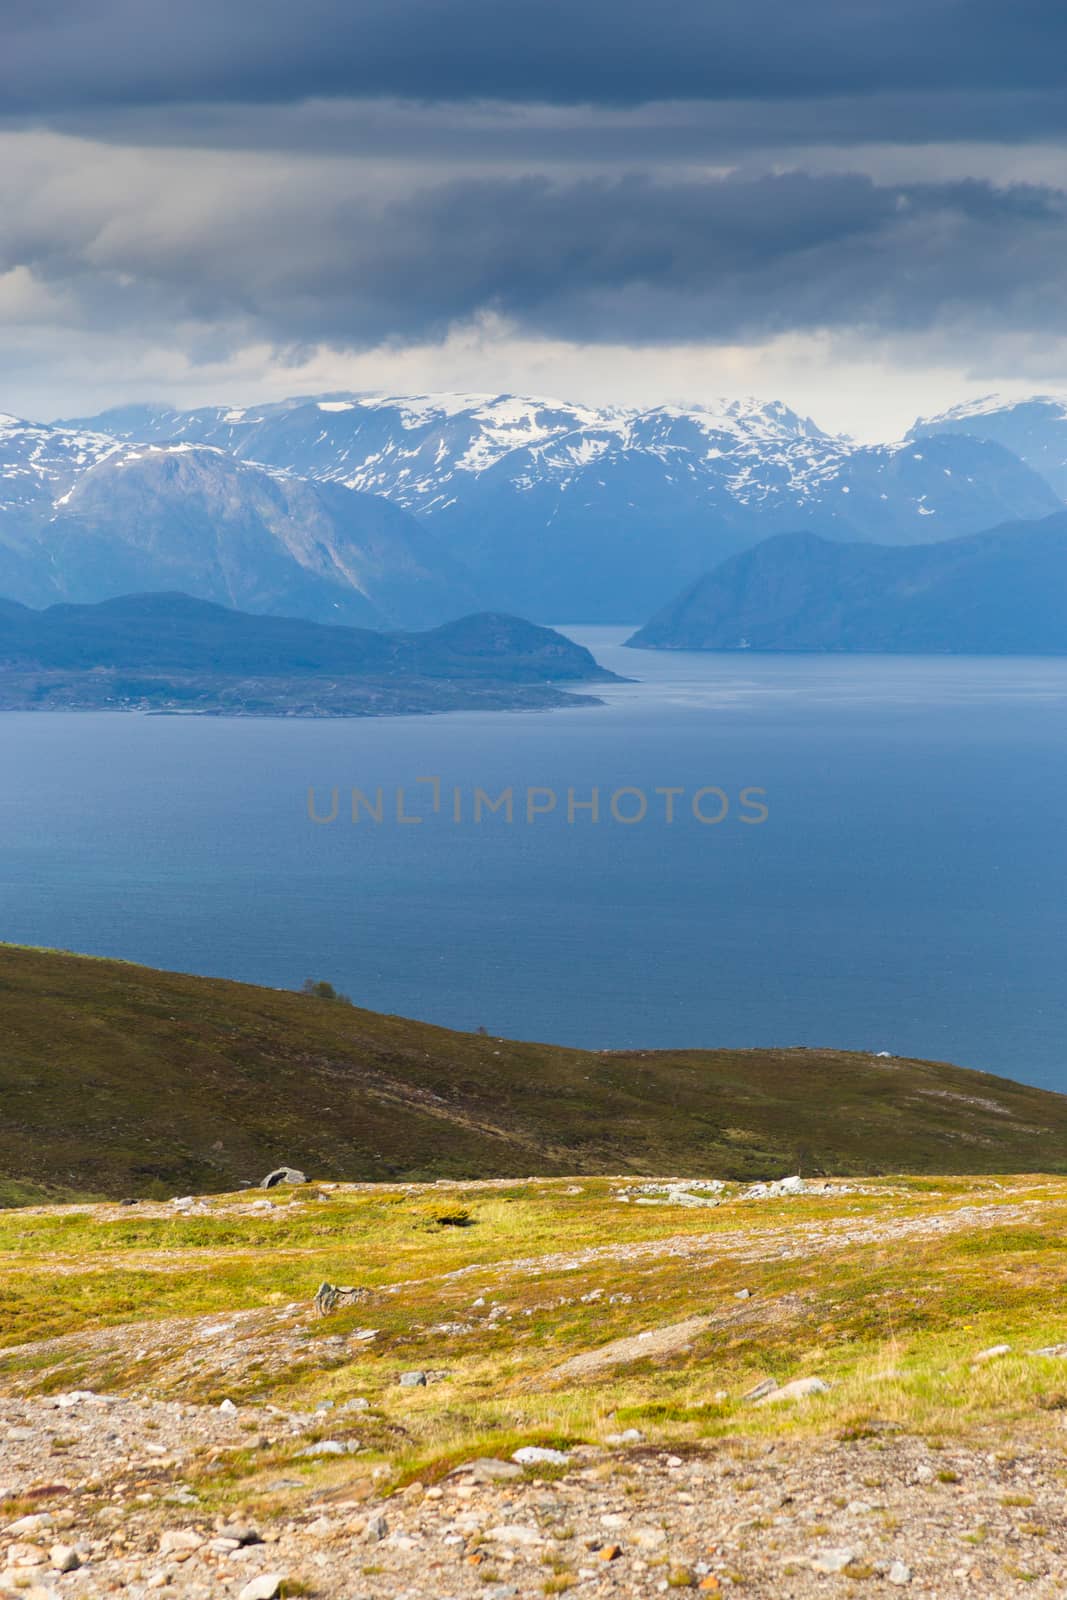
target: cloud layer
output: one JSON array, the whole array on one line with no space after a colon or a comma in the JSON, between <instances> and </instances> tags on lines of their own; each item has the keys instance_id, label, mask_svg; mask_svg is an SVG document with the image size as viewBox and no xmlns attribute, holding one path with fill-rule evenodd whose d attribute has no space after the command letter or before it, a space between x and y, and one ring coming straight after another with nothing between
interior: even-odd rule
<instances>
[{"instance_id":1,"label":"cloud layer","mask_svg":"<svg viewBox=\"0 0 1067 1600\"><path fill-rule=\"evenodd\" d=\"M510 340L609 349L735 351L784 340L897 342L908 365L920 340L943 367L992 366L1008 379L1055 359L1067 332L1067 201L1060 175L1067 130L1067 11L1039 0L808 0L667 0L655 9L602 0L540 0L534 7L491 0L188 0L179 8L160 0L8 0L0 51L0 355L15 383L36 364L56 389L55 410L82 408L59 388L107 342L136 368L144 351L171 351L175 370L259 361L262 380L320 362L320 353L383 351L383 385L393 352L453 345L464 328Z\"/></svg>"},{"instance_id":2,"label":"cloud layer","mask_svg":"<svg viewBox=\"0 0 1067 1600\"><path fill-rule=\"evenodd\" d=\"M1060 90L1067 18L1054 0L846 0L661 0L660 5L620 5L617 0L538 0L536 5L511 5L495 0L272 0L96 0L8 0L4 16L5 48L0 65L0 108L29 113L86 105L157 104L179 101L289 101L318 96L638 105L655 100L792 99L898 90Z\"/></svg>"},{"instance_id":3,"label":"cloud layer","mask_svg":"<svg viewBox=\"0 0 1067 1600\"><path fill-rule=\"evenodd\" d=\"M322 163L232 157L222 166L209 155L93 152L61 140L0 162L0 279L16 273L24 296L32 283L75 327L198 326L215 339L272 338L284 345L321 342L365 348L388 338L405 341L443 338L454 325L491 313L527 334L594 342L764 339L792 330L866 328L876 333L958 327L968 336L985 325L1031 332L1067 319L1067 198L1053 187L972 180L887 185L862 175L790 172L680 178L640 175L446 177L430 184Z\"/></svg>"}]
</instances>

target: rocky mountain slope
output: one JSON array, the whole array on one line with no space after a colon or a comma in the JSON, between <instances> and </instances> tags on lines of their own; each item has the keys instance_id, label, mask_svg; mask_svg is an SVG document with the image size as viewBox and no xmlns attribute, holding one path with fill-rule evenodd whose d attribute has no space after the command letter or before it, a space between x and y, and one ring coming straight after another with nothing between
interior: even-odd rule
<instances>
[{"instance_id":1,"label":"rocky mountain slope","mask_svg":"<svg viewBox=\"0 0 1067 1600\"><path fill-rule=\"evenodd\" d=\"M6 1030L0 1052L0 1178L9 1200L55 1190L125 1196L234 1188L285 1161L324 1177L369 1179L623 1171L755 1180L792 1171L986 1171L1067 1170L1067 1097L949 1065L817 1049L595 1052L458 1033L303 995L155 971L131 965L0 945L0 1009Z\"/></svg>"},{"instance_id":2,"label":"rocky mountain slope","mask_svg":"<svg viewBox=\"0 0 1067 1600\"><path fill-rule=\"evenodd\" d=\"M775 533L809 527L834 538L917 544L979 531L1006 519L1047 516L1062 504L1049 484L1002 445L948 432L920 441L866 447L829 434L783 405L737 401L706 407L594 408L512 395L436 395L396 396L341 395L247 408L208 408L184 413L156 407L128 407L91 419L91 427L131 440L207 445L308 478L384 496L418 517L471 572L492 604L546 620L629 621L728 554Z\"/></svg>"},{"instance_id":3,"label":"rocky mountain slope","mask_svg":"<svg viewBox=\"0 0 1067 1600\"><path fill-rule=\"evenodd\" d=\"M160 445L136 447L87 431L42 428L7 419L0 426L0 593L38 606L57 599L93 601L136 590L182 589L206 599L265 613L290 614L367 626L428 626L478 607L476 585L430 530L400 507L380 497L249 465L216 448Z\"/></svg>"},{"instance_id":4,"label":"rocky mountain slope","mask_svg":"<svg viewBox=\"0 0 1067 1600\"><path fill-rule=\"evenodd\" d=\"M1033 523L1012 524L989 533L927 546L901 548L832 542L812 534L782 535L728 560L687 589L627 642L638 648L709 650L773 650L1001 654L1067 654L1067 512Z\"/></svg>"},{"instance_id":5,"label":"rocky mountain slope","mask_svg":"<svg viewBox=\"0 0 1067 1600\"><path fill-rule=\"evenodd\" d=\"M1059 496L1067 499L1067 402L1054 396L1037 395L1021 401L1011 401L994 394L975 401L964 403L930 418L920 419L909 432L908 439L916 442L947 435L964 436L981 441L992 441L1011 451L1045 479Z\"/></svg>"}]
</instances>

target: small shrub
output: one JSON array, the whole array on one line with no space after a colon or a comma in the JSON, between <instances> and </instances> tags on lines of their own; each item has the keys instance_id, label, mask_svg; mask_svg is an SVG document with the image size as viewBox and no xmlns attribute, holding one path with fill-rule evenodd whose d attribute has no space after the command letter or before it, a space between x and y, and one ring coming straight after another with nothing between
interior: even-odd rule
<instances>
[{"instance_id":1,"label":"small shrub","mask_svg":"<svg viewBox=\"0 0 1067 1600\"><path fill-rule=\"evenodd\" d=\"M417 1209L414 1219L414 1227L434 1230L447 1227L467 1228L475 1225L476 1219L467 1208L459 1207L444 1207L440 1201L424 1204Z\"/></svg>"},{"instance_id":2,"label":"small shrub","mask_svg":"<svg viewBox=\"0 0 1067 1600\"><path fill-rule=\"evenodd\" d=\"M352 1002L350 998L336 990L333 984L328 981L309 978L304 981L300 991L304 996L350 1006Z\"/></svg>"}]
</instances>

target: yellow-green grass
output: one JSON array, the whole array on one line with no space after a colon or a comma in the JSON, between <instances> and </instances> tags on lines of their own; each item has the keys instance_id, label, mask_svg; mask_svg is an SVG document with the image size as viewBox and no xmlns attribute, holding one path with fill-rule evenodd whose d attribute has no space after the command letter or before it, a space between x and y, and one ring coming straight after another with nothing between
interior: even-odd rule
<instances>
[{"instance_id":1,"label":"yellow-green grass","mask_svg":"<svg viewBox=\"0 0 1067 1600\"><path fill-rule=\"evenodd\" d=\"M157 1197L233 1189L285 1161L325 1178L375 1180L665 1171L742 1179L808 1173L1067 1171L1067 1097L949 1065L822 1049L635 1051L579 1050L456 1032L306 996L52 952L0 945L0 1205L84 1195Z\"/></svg>"},{"instance_id":2,"label":"yellow-green grass","mask_svg":"<svg viewBox=\"0 0 1067 1600\"><path fill-rule=\"evenodd\" d=\"M508 1454L522 1443L590 1444L629 1427L675 1448L727 1438L913 1430L932 1440L977 1432L996 1438L1021 1428L1058 1430L1067 1400L1067 1361L1031 1353L1067 1340L1067 1179L1041 1177L956 1179L894 1178L788 1199L748 1200L736 1189L715 1209L623 1204L622 1183L602 1178L433 1187L345 1187L318 1197L298 1189L269 1214L251 1211L249 1195L219 1198L210 1216L163 1216L163 1208L14 1211L0 1219L0 1391L86 1387L308 1409L324 1399L368 1398L372 1414L324 1415L320 1436L358 1434L366 1450L342 1461L300 1459L307 1438L239 1451L208 1474L220 1498L261 1493L280 1470L339 1489L378 1466L391 1482L435 1478L470 1456ZM614 1340L697 1317L711 1319L687 1349L574 1378L556 1376L560 1363ZM758 1379L819 1376L831 1390L799 1404L756 1408L741 1398ZM253 1312L236 1364L218 1367L195 1319ZM367 1302L317 1321L307 1304L322 1279L371 1287ZM398 1373L415 1368L449 1374L423 1388L400 1388ZM975 1366L976 1354L1003 1342L1009 1355ZM379 1331L367 1345L337 1339L365 1326ZM472 1225L457 1228L433 1219L466 1210ZM285 1360L271 1360L284 1336L297 1342ZM285 1320L280 1310L294 1301L304 1308Z\"/></svg>"}]
</instances>

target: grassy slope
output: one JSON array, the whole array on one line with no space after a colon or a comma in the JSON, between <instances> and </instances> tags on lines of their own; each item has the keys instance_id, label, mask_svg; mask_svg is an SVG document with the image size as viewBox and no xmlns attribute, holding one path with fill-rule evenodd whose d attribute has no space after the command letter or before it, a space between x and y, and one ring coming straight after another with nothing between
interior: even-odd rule
<instances>
[{"instance_id":1,"label":"grassy slope","mask_svg":"<svg viewBox=\"0 0 1067 1600\"><path fill-rule=\"evenodd\" d=\"M229 1190L285 1160L324 1178L387 1179L625 1171L755 1177L797 1169L838 1173L1067 1171L1067 1098L946 1065L810 1050L596 1053L463 1034L284 992L54 953L0 945L0 1202L16 1203L37 1193L139 1195Z\"/></svg>"},{"instance_id":2,"label":"grassy slope","mask_svg":"<svg viewBox=\"0 0 1067 1600\"><path fill-rule=\"evenodd\" d=\"M301 1437L209 1467L208 1496L273 1494L280 1474L340 1488L381 1461L399 1475L440 1476L457 1460L510 1452L518 1443L591 1441L630 1426L663 1443L903 1427L933 1440L969 1431L1003 1427L1015 1455L1024 1430L1040 1426L1062 1451L1065 1361L1032 1353L1067 1340L1067 1183L1061 1178L921 1178L872 1181L786 1200L749 1200L735 1190L715 1209L623 1204L626 1180L546 1180L419 1189L389 1186L275 1193L273 1209L257 1211L255 1194L216 1198L204 1214L177 1216L168 1204L12 1213L0 1220L0 1393L78 1388L311 1409L321 1399L369 1398L371 1417L324 1416L321 1435L357 1434L369 1451L349 1462L307 1462ZM556 1372L566 1358L693 1317L709 1319L689 1347L574 1378ZM742 1403L744 1391L768 1374L780 1381L817 1374L831 1391L802 1406L758 1410ZM370 1300L320 1321L310 1314L310 1298L322 1278L369 1287ZM415 1367L446 1372L446 1381L413 1391L398 1387L397 1374ZM975 1354L1001 1342L1012 1347L1004 1359L973 1367ZM470 1227L435 1226L434 1217L466 1209ZM369 1344L348 1337L367 1326L378 1331Z\"/></svg>"}]
</instances>

